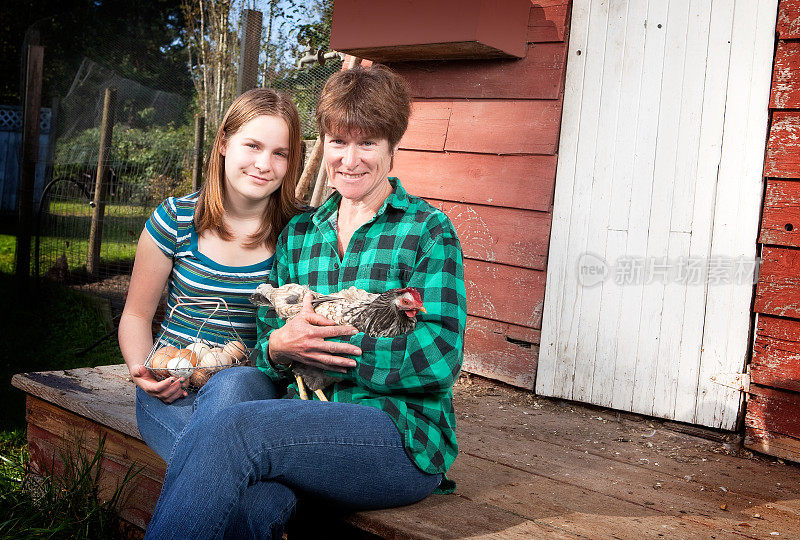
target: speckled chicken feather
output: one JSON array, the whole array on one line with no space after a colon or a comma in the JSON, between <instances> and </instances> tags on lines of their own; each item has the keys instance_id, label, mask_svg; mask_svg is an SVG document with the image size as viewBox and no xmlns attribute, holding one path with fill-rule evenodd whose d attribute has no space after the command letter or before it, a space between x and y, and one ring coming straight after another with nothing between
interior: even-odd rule
<instances>
[{"instance_id":1,"label":"speckled chicken feather","mask_svg":"<svg viewBox=\"0 0 800 540\"><path fill-rule=\"evenodd\" d=\"M267 284L261 284L250 298L255 305L272 307L279 318L287 320L297 315L302 308L304 298L309 292L312 296L312 305L316 313L325 317L340 325L350 324L371 337L393 337L413 330L416 324L416 316L410 316L398 307L396 300L402 295L411 291L419 299L419 293L413 289L394 289L380 294L372 293L353 287L327 295L322 295L304 286L297 284L287 284L277 288ZM336 379L326 375L319 369L298 364L293 367L293 371L301 375L308 386L313 390L324 388ZM419 308L423 307L420 300Z\"/></svg>"}]
</instances>

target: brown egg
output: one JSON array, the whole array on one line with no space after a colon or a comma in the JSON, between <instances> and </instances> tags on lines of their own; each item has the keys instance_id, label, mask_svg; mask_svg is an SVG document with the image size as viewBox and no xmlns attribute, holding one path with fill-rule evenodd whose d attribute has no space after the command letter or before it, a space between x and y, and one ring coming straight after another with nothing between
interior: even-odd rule
<instances>
[{"instance_id":1,"label":"brown egg","mask_svg":"<svg viewBox=\"0 0 800 540\"><path fill-rule=\"evenodd\" d=\"M196 366L199 359L198 354L190 349L186 348L180 350L176 356L181 359L186 359L190 363L192 367Z\"/></svg>"},{"instance_id":2,"label":"brown egg","mask_svg":"<svg viewBox=\"0 0 800 540\"><path fill-rule=\"evenodd\" d=\"M233 358L235 362L239 362L244 361L247 357L247 349L242 342L237 340L229 342L224 346L223 351L229 355Z\"/></svg>"},{"instance_id":3,"label":"brown egg","mask_svg":"<svg viewBox=\"0 0 800 540\"><path fill-rule=\"evenodd\" d=\"M151 358L150 361L150 367L153 369L166 369L168 361L179 353L179 349L173 346L169 345L157 350Z\"/></svg>"},{"instance_id":4,"label":"brown egg","mask_svg":"<svg viewBox=\"0 0 800 540\"><path fill-rule=\"evenodd\" d=\"M188 380L189 385L199 389L209 380L212 374L205 369L195 369L191 375Z\"/></svg>"}]
</instances>

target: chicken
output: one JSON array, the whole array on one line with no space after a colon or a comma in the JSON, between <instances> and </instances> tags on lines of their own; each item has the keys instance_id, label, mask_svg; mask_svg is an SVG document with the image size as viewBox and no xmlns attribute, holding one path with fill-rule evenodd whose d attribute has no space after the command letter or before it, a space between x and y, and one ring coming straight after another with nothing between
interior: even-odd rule
<instances>
[{"instance_id":1,"label":"chicken","mask_svg":"<svg viewBox=\"0 0 800 540\"><path fill-rule=\"evenodd\" d=\"M281 319L289 320L299 313L303 305L303 299L309 292L312 296L312 302L315 312L341 325L349 324L368 335L374 337L392 337L411 331L416 326L416 314L426 312L419 292L413 288L393 289L380 294L372 293L353 287L327 295L321 295L304 286L296 284L287 284L277 288L267 284L261 284L249 299L254 305L272 307ZM327 375L320 369L300 364L293 366L292 370L298 383L298 388L302 399L307 399L305 384L309 386L320 399L327 401L322 390L337 379Z\"/></svg>"}]
</instances>

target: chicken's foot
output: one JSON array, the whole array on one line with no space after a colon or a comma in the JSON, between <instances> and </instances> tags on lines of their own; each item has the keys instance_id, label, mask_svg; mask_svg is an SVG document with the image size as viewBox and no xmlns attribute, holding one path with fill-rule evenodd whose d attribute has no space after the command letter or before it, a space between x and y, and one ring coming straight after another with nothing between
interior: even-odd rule
<instances>
[{"instance_id":1,"label":"chicken's foot","mask_svg":"<svg viewBox=\"0 0 800 540\"><path fill-rule=\"evenodd\" d=\"M297 383L300 396L302 400L308 400L308 395L302 378L299 374L295 374L295 378Z\"/></svg>"}]
</instances>

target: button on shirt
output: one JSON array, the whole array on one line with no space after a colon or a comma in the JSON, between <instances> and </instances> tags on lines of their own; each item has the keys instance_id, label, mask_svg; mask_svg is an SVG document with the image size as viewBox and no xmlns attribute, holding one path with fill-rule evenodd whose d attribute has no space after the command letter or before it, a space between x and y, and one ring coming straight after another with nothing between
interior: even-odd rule
<instances>
[{"instance_id":1,"label":"button on shirt","mask_svg":"<svg viewBox=\"0 0 800 540\"><path fill-rule=\"evenodd\" d=\"M305 285L322 294L329 294L353 286L376 294L397 288L414 287L419 290L427 313L419 313L414 331L391 338L374 338L359 332L347 341L363 350L362 355L354 358L359 364L344 374L330 373L342 378L324 391L331 401L355 403L382 409L391 417L403 437L408 454L420 469L429 473L445 473L457 455L452 387L459 374L463 359L463 342L466 318L466 300L461 247L452 224L445 214L419 198L408 195L397 178L389 178L393 190L376 215L354 233L342 258L338 254L336 228L340 195L335 192L316 212L299 215L292 219L279 238L270 283L276 287L289 283ZM267 360L266 352L271 331L285 324L272 309L261 307L258 311L258 366L273 380L290 382L290 374L274 370ZM290 383L288 396L297 398L296 383Z\"/></svg>"}]
</instances>

